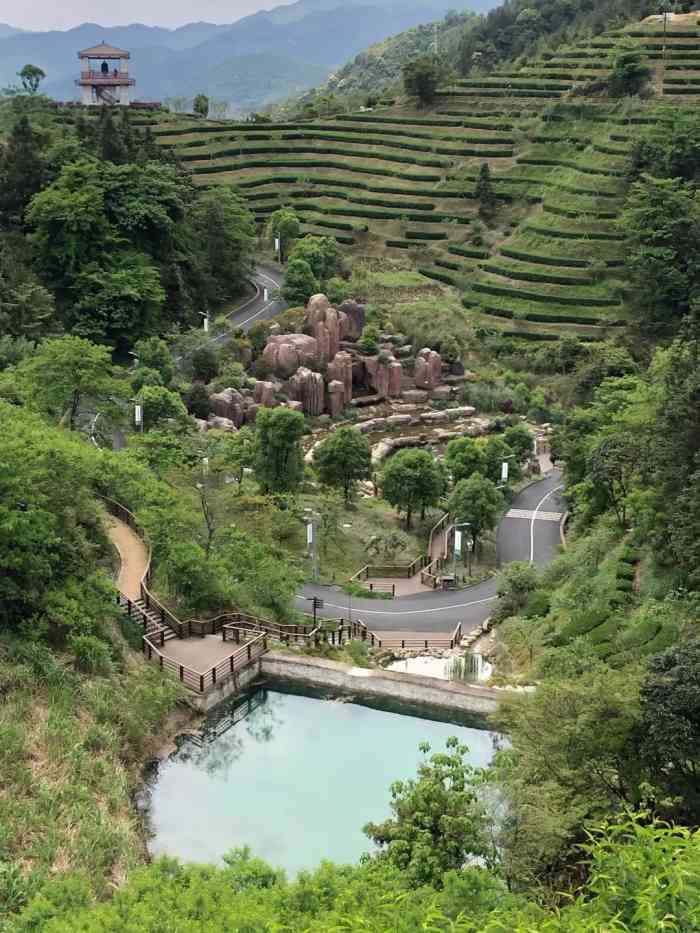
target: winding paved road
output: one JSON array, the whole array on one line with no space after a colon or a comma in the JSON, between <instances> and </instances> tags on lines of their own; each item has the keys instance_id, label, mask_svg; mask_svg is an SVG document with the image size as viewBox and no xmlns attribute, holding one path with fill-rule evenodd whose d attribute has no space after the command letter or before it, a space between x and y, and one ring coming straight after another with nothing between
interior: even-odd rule
<instances>
[{"instance_id":1,"label":"winding paved road","mask_svg":"<svg viewBox=\"0 0 700 933\"><path fill-rule=\"evenodd\" d=\"M300 609L308 611L308 598L315 595L324 598L324 613L363 621L374 631L448 632L460 621L465 634L485 621L490 614L496 597L496 580L492 578L465 590L427 592L395 599L391 601L352 598L338 586L304 585L296 603ZM554 469L543 479L530 485L516 496L507 515L500 523L497 533L498 562L530 561L544 565L554 557L560 542L560 523L553 516L566 510L561 494L563 486L560 472ZM510 517L513 512L519 513L517 517Z\"/></svg>"},{"instance_id":2,"label":"winding paved road","mask_svg":"<svg viewBox=\"0 0 700 933\"><path fill-rule=\"evenodd\" d=\"M269 319L285 310L288 306L284 300L271 298L272 293L282 287L284 277L282 273L272 265L257 262L252 279L258 291L255 297L245 302L225 317L234 326L247 331L257 322ZM211 338L211 343L220 345L226 342L231 336L225 332ZM268 289L268 300L264 296L264 289Z\"/></svg>"}]
</instances>

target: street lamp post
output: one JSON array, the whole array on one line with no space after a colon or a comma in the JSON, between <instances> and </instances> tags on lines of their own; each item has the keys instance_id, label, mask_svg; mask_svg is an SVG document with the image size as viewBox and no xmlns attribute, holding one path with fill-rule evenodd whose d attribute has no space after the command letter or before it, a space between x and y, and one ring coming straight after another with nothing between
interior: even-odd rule
<instances>
[{"instance_id":1,"label":"street lamp post","mask_svg":"<svg viewBox=\"0 0 700 933\"><path fill-rule=\"evenodd\" d=\"M453 576L456 581L456 564L458 552L461 555L462 528L471 528L471 522L461 522L459 523L455 523L454 528L453 565ZM467 545L469 554L471 554L470 539ZM470 560L469 570L469 574L471 577L471 562Z\"/></svg>"},{"instance_id":2,"label":"street lamp post","mask_svg":"<svg viewBox=\"0 0 700 933\"><path fill-rule=\"evenodd\" d=\"M198 313L202 316L203 320L203 327L204 333L209 333L210 322L209 313L200 311Z\"/></svg>"},{"instance_id":3,"label":"street lamp post","mask_svg":"<svg viewBox=\"0 0 700 933\"><path fill-rule=\"evenodd\" d=\"M307 548L312 560L312 578L315 583L318 580L319 574L316 534L317 528L318 514L310 508L305 508L304 511L307 515L306 525L307 531Z\"/></svg>"}]
</instances>

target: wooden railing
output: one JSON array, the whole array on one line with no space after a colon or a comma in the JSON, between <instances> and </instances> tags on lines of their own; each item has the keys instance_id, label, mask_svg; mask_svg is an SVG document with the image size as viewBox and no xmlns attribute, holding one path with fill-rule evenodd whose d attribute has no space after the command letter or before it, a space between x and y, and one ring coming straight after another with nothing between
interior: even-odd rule
<instances>
[{"instance_id":1,"label":"wooden railing","mask_svg":"<svg viewBox=\"0 0 700 933\"><path fill-rule=\"evenodd\" d=\"M246 668L268 650L268 637L266 633L259 634L238 648L216 665L204 671L200 671L179 662L160 651L158 645L160 638L160 648L164 645L163 634L166 629L162 628L143 637L144 654L150 661L155 657L160 669L174 675L186 686L200 693L204 693L211 687L231 677L236 681L238 673Z\"/></svg>"},{"instance_id":2,"label":"wooden railing","mask_svg":"<svg viewBox=\"0 0 700 933\"><path fill-rule=\"evenodd\" d=\"M417 556L414 560L407 564L368 564L363 567L350 578L350 582L357 582L366 580L372 577L386 577L411 578L421 570L429 560L426 554Z\"/></svg>"}]
</instances>

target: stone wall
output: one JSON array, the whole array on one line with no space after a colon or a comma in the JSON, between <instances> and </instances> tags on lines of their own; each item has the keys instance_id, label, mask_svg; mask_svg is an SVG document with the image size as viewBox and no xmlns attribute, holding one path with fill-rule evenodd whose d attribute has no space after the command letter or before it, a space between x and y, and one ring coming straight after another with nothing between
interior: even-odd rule
<instances>
[{"instance_id":1,"label":"stone wall","mask_svg":"<svg viewBox=\"0 0 700 933\"><path fill-rule=\"evenodd\" d=\"M486 715L496 711L501 693L490 688L469 685L417 675L388 671L352 667L336 662L269 651L260 661L260 672L263 677L287 680L315 687L327 687L340 692L360 694L385 698L406 703Z\"/></svg>"}]
</instances>

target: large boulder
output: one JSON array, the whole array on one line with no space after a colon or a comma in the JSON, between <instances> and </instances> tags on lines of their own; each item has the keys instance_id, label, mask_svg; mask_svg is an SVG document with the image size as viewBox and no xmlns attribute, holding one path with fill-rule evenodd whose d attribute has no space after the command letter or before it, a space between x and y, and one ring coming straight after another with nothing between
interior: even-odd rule
<instances>
[{"instance_id":1,"label":"large boulder","mask_svg":"<svg viewBox=\"0 0 700 933\"><path fill-rule=\"evenodd\" d=\"M255 402L263 407L275 407L276 403L275 393L276 387L274 383L267 381L263 381L257 380L253 390L253 397Z\"/></svg>"},{"instance_id":2,"label":"large boulder","mask_svg":"<svg viewBox=\"0 0 700 933\"><path fill-rule=\"evenodd\" d=\"M336 380L342 383L344 387L344 405L348 405L352 398L353 378L353 359L351 354L346 351L341 351L336 354L328 365L327 370L327 378L331 381Z\"/></svg>"},{"instance_id":3,"label":"large boulder","mask_svg":"<svg viewBox=\"0 0 700 933\"><path fill-rule=\"evenodd\" d=\"M319 361L319 351L317 342L314 337L304 334L270 335L263 351L262 358L276 376L283 378L288 378L301 366L317 365Z\"/></svg>"},{"instance_id":4,"label":"large boulder","mask_svg":"<svg viewBox=\"0 0 700 933\"><path fill-rule=\"evenodd\" d=\"M209 400L214 414L219 417L231 420L237 428L244 424L245 416L246 400L240 392L233 388L229 387L218 393L211 395Z\"/></svg>"},{"instance_id":5,"label":"large boulder","mask_svg":"<svg viewBox=\"0 0 700 933\"><path fill-rule=\"evenodd\" d=\"M322 414L325 406L325 398L324 383L322 375L305 367L300 367L289 380L288 387L288 393L291 399L301 402L305 414L315 416Z\"/></svg>"},{"instance_id":6,"label":"large boulder","mask_svg":"<svg viewBox=\"0 0 700 933\"><path fill-rule=\"evenodd\" d=\"M235 432L237 429L233 421L227 418L212 414L210 414L207 420L208 429L216 429L231 432Z\"/></svg>"},{"instance_id":7,"label":"large boulder","mask_svg":"<svg viewBox=\"0 0 700 933\"><path fill-rule=\"evenodd\" d=\"M336 417L341 414L345 406L345 388L343 383L338 380L331 380L328 384L328 411L332 417Z\"/></svg>"},{"instance_id":8,"label":"large boulder","mask_svg":"<svg viewBox=\"0 0 700 933\"><path fill-rule=\"evenodd\" d=\"M419 388L429 390L433 389L442 382L442 361L439 353L429 348L423 348L417 353L414 372L415 385Z\"/></svg>"},{"instance_id":9,"label":"large boulder","mask_svg":"<svg viewBox=\"0 0 700 933\"><path fill-rule=\"evenodd\" d=\"M344 318L341 330L341 336L343 339L356 340L361 336L365 323L365 306L353 300L346 300L339 306L338 310Z\"/></svg>"},{"instance_id":10,"label":"large boulder","mask_svg":"<svg viewBox=\"0 0 700 933\"><path fill-rule=\"evenodd\" d=\"M402 372L401 364L392 356L383 353L377 356L365 357L364 362L369 386L380 398L397 397L401 394Z\"/></svg>"},{"instance_id":11,"label":"large boulder","mask_svg":"<svg viewBox=\"0 0 700 933\"><path fill-rule=\"evenodd\" d=\"M306 311L306 325L317 342L319 357L326 361L332 359L338 351L341 333L341 318L337 309L330 305L327 297L322 294L316 294L309 299Z\"/></svg>"}]
</instances>

